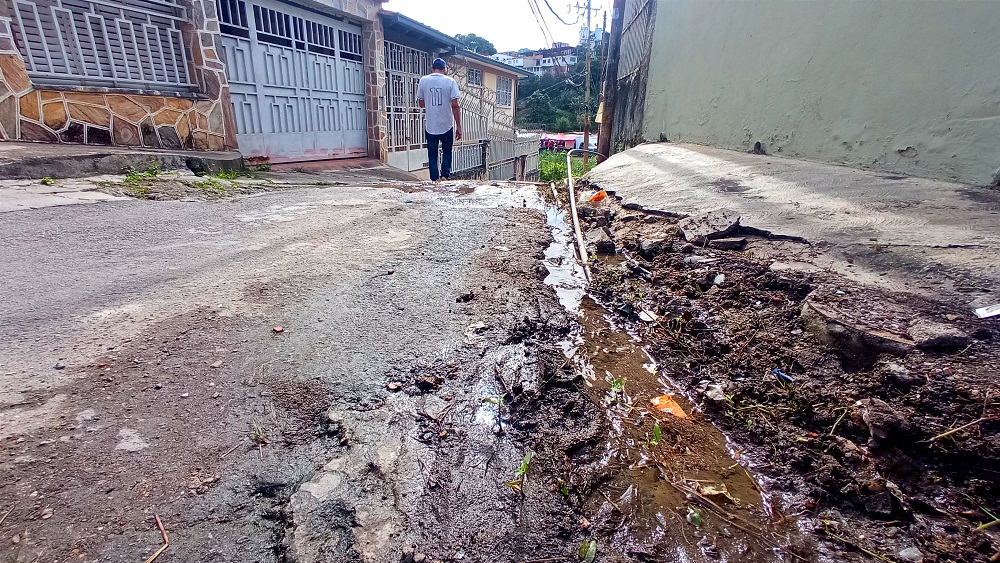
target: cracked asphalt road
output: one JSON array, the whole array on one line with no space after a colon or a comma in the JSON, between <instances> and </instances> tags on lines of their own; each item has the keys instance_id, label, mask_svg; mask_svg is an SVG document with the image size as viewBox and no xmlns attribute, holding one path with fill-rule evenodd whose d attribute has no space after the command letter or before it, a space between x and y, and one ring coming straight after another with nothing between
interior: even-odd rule
<instances>
[{"instance_id":1,"label":"cracked asphalt road","mask_svg":"<svg viewBox=\"0 0 1000 563\"><path fill-rule=\"evenodd\" d=\"M503 393L503 386L532 390L556 353L551 340L569 324L552 290L543 284L542 252L550 239L540 196L529 188L482 186L474 193L441 185L426 191L347 187L289 190L217 202L125 201L1 213L0 276L4 281L0 311L0 499L0 560L136 561L152 555L161 541L152 515L159 514L171 535L171 547L159 561L390 561L415 544L431 555L450 559L472 544L480 554L546 553L549 536L577 528L565 507L535 511L512 508L513 492L501 486L525 454L523 444L505 437L498 413L481 399ZM438 377L430 394L413 382L431 375ZM549 494L545 483L523 494ZM387 392L388 381L399 381L403 391ZM531 541L511 540L539 528Z\"/></svg>"}]
</instances>

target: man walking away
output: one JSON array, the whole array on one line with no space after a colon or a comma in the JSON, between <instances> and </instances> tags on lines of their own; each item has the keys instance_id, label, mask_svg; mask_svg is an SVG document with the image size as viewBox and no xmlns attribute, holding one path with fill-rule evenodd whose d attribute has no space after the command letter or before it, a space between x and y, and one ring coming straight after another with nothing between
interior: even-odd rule
<instances>
[{"instance_id":1,"label":"man walking away","mask_svg":"<svg viewBox=\"0 0 1000 563\"><path fill-rule=\"evenodd\" d=\"M435 182L440 177L446 180L450 179L452 159L453 140L462 139L462 130L459 103L460 94L457 82L446 74L446 62L438 57L432 64L432 74L422 77L419 82L417 97L420 107L426 109L426 133L430 179ZM443 153L440 172L438 168L438 149L440 143Z\"/></svg>"}]
</instances>

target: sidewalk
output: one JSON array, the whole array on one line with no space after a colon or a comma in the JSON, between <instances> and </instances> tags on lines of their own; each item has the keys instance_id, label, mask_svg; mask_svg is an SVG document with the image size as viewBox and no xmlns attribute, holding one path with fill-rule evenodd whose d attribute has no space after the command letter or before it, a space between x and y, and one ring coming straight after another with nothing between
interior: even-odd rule
<instances>
[{"instance_id":1,"label":"sidewalk","mask_svg":"<svg viewBox=\"0 0 1000 563\"><path fill-rule=\"evenodd\" d=\"M591 172L588 179L622 198L622 204L698 217L725 211L742 225L779 235L804 238L820 254L801 267L832 269L854 278L903 291L953 291L966 295L971 305L979 306L1000 303L1000 191L935 180L898 176L767 155L754 155L694 145L665 143L642 145L614 156Z\"/></svg>"}]
</instances>

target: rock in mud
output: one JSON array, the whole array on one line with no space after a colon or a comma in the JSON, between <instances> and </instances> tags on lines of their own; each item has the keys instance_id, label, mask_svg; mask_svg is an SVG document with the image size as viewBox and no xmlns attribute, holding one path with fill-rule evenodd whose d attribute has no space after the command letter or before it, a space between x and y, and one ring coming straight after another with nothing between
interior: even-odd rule
<instances>
[{"instance_id":1,"label":"rock in mud","mask_svg":"<svg viewBox=\"0 0 1000 563\"><path fill-rule=\"evenodd\" d=\"M640 254L646 259L651 260L663 252L669 243L665 237L651 237L642 239L639 242L639 246Z\"/></svg>"},{"instance_id":2,"label":"rock in mud","mask_svg":"<svg viewBox=\"0 0 1000 563\"><path fill-rule=\"evenodd\" d=\"M902 550L898 553L898 557L903 561L914 563L922 563L924 559L922 552L917 547L911 547Z\"/></svg>"},{"instance_id":3,"label":"rock in mud","mask_svg":"<svg viewBox=\"0 0 1000 563\"><path fill-rule=\"evenodd\" d=\"M925 319L918 319L909 326L909 334L919 348L953 349L967 347L971 341L970 337L954 326Z\"/></svg>"},{"instance_id":4,"label":"rock in mud","mask_svg":"<svg viewBox=\"0 0 1000 563\"><path fill-rule=\"evenodd\" d=\"M685 240L699 246L703 245L709 240L725 238L737 232L740 226L740 215L727 210L718 210L699 217L691 217L681 220L677 226Z\"/></svg>"},{"instance_id":5,"label":"rock in mud","mask_svg":"<svg viewBox=\"0 0 1000 563\"><path fill-rule=\"evenodd\" d=\"M912 436L915 430L913 425L905 416L894 409L888 403L876 398L861 400L858 407L863 423L868 429L870 433L870 445L878 446L883 445L896 445L901 441L908 441Z\"/></svg>"},{"instance_id":6,"label":"rock in mud","mask_svg":"<svg viewBox=\"0 0 1000 563\"><path fill-rule=\"evenodd\" d=\"M888 518L892 516L893 512L893 502L892 495L887 491L883 491L866 499L864 504L866 512L879 517Z\"/></svg>"},{"instance_id":7,"label":"rock in mud","mask_svg":"<svg viewBox=\"0 0 1000 563\"><path fill-rule=\"evenodd\" d=\"M609 233L606 228L596 228L588 231L585 236L587 244L595 249L598 254L604 254L608 255L615 254L616 250L615 245Z\"/></svg>"},{"instance_id":8,"label":"rock in mud","mask_svg":"<svg viewBox=\"0 0 1000 563\"><path fill-rule=\"evenodd\" d=\"M725 238L723 239L710 240L707 247L718 250L726 250L735 251L742 250L747 245L747 238Z\"/></svg>"},{"instance_id":9,"label":"rock in mud","mask_svg":"<svg viewBox=\"0 0 1000 563\"><path fill-rule=\"evenodd\" d=\"M863 326L850 321L828 305L817 303L807 297L802 306L801 317L805 328L817 336L821 343L839 352L846 369L863 369L872 367L881 353L887 353L899 356L904 356L914 349L914 343L902 337L883 331Z\"/></svg>"},{"instance_id":10,"label":"rock in mud","mask_svg":"<svg viewBox=\"0 0 1000 563\"><path fill-rule=\"evenodd\" d=\"M916 374L914 374L908 369L902 365L896 362L885 362L878 367L877 371L886 379L892 382L905 387L911 387L925 382L924 378Z\"/></svg>"}]
</instances>

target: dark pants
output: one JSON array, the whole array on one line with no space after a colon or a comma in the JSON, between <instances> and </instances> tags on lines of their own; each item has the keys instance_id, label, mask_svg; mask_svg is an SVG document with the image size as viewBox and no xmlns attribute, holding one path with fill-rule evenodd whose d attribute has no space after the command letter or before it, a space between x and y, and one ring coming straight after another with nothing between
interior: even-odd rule
<instances>
[{"instance_id":1,"label":"dark pants","mask_svg":"<svg viewBox=\"0 0 1000 563\"><path fill-rule=\"evenodd\" d=\"M438 135L426 133L428 153L428 160L430 172L430 179L435 182L440 176L448 180L451 174L452 156L452 152L454 140L454 129L451 129L444 134ZM439 173L438 164L438 152L439 142L442 150L442 160Z\"/></svg>"}]
</instances>

